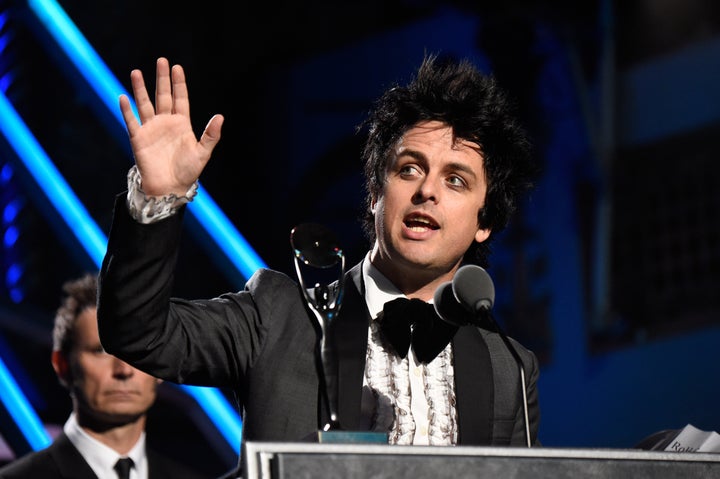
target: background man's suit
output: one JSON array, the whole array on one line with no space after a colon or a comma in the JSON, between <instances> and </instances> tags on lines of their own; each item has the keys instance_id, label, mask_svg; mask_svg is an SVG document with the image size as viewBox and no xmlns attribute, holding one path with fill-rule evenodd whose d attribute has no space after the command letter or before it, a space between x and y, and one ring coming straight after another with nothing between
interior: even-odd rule
<instances>
[{"instance_id":1,"label":"background man's suit","mask_svg":"<svg viewBox=\"0 0 720 479\"><path fill-rule=\"evenodd\" d=\"M96 479L98 478L80 453L65 434L61 433L50 446L40 451L26 455L5 466L0 472L0 479ZM149 474L149 479L199 479L203 476L195 474L185 466L175 462L171 459L159 454L148 448L147 455Z\"/></svg>"}]
</instances>

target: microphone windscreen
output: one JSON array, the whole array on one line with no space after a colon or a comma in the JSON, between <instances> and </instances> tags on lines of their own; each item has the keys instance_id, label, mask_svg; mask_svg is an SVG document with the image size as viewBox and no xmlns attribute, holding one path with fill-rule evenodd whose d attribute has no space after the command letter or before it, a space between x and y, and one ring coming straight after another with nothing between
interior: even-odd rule
<instances>
[{"instance_id":1,"label":"microphone windscreen","mask_svg":"<svg viewBox=\"0 0 720 479\"><path fill-rule=\"evenodd\" d=\"M489 310L493 307L495 296L495 290L493 282L489 274L482 267L475 265L464 265L458 269L452 281L452 288L455 298L463 305L470 310L476 312L484 309Z\"/></svg>"},{"instance_id":2,"label":"microphone windscreen","mask_svg":"<svg viewBox=\"0 0 720 479\"><path fill-rule=\"evenodd\" d=\"M437 314L447 323L457 326L462 326L467 324L468 311L458 302L454 295L452 288L452 283L449 281L440 285L436 290L434 296L434 307Z\"/></svg>"}]
</instances>

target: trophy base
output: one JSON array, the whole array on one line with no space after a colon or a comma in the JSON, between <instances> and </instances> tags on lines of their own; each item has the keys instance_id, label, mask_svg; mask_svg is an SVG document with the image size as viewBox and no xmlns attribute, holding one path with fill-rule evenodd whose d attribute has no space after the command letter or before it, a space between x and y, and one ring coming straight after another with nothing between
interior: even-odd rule
<instances>
[{"instance_id":1,"label":"trophy base","mask_svg":"<svg viewBox=\"0 0 720 479\"><path fill-rule=\"evenodd\" d=\"M363 443L384 444L388 444L388 434L380 432L360 431L350 431L332 430L330 431L318 431L316 440L320 443Z\"/></svg>"}]
</instances>

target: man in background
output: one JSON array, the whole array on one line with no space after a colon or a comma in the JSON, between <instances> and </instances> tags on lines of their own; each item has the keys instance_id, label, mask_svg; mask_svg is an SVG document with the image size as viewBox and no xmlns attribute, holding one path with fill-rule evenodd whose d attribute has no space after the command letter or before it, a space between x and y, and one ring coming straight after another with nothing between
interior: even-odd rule
<instances>
[{"instance_id":1,"label":"man in background","mask_svg":"<svg viewBox=\"0 0 720 479\"><path fill-rule=\"evenodd\" d=\"M60 434L48 448L25 455L0 469L0 479L22 478L153 479L202 478L202 475L146 447L145 429L148 411L155 401L159 380L135 368L104 351L99 339L97 321L97 281L95 275L88 273L81 277L67 282L63 286L64 296L55 316L51 362L61 384L68 389L72 400L73 409Z\"/></svg>"}]
</instances>

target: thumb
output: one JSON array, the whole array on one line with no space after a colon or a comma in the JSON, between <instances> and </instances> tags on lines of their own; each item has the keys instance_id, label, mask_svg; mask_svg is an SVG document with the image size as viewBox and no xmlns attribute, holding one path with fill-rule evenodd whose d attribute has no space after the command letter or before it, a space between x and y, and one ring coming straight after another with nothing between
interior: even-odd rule
<instances>
[{"instance_id":1,"label":"thumb","mask_svg":"<svg viewBox=\"0 0 720 479\"><path fill-rule=\"evenodd\" d=\"M215 148L221 137L221 130L224 119L223 115L219 114L215 114L208 122L200 138L199 142L202 147L210 152Z\"/></svg>"}]
</instances>

